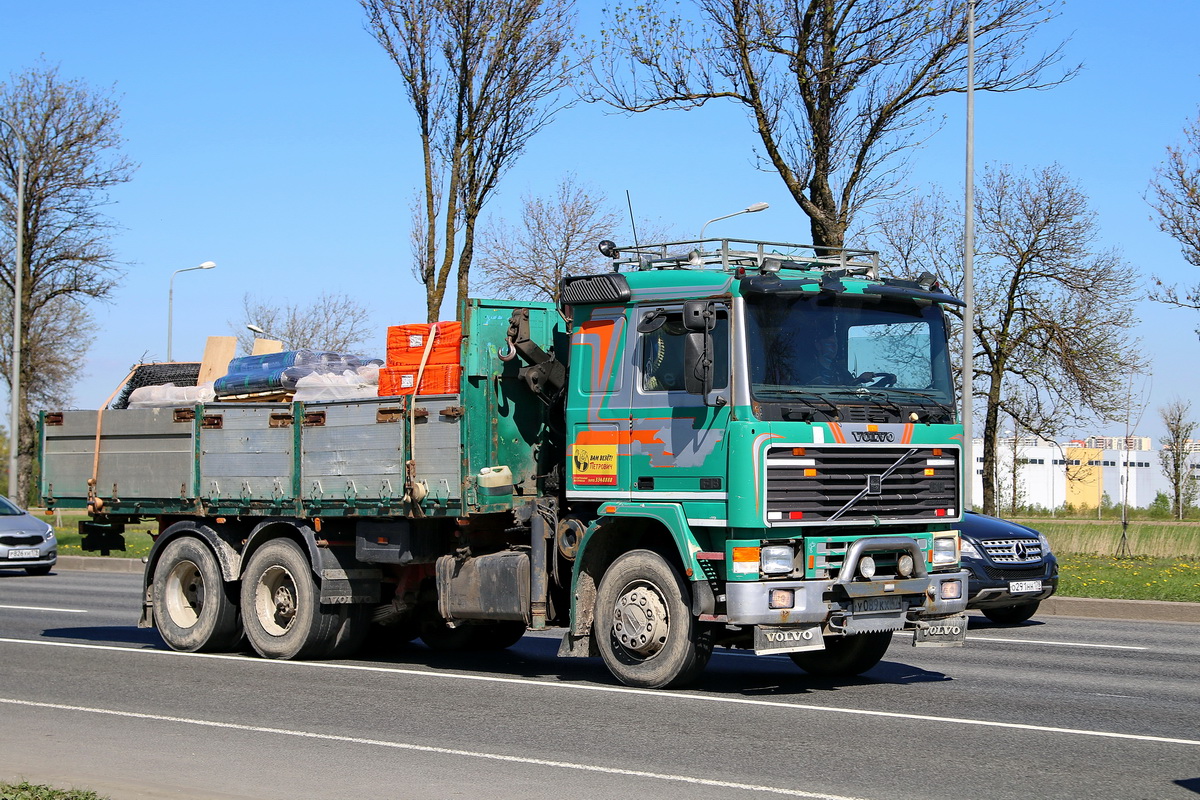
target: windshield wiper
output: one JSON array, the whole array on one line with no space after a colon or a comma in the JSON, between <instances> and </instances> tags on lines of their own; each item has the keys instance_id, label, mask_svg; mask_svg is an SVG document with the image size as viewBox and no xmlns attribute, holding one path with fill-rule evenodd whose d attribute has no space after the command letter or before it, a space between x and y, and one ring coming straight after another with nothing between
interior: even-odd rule
<instances>
[{"instance_id":1,"label":"windshield wiper","mask_svg":"<svg viewBox=\"0 0 1200 800\"><path fill-rule=\"evenodd\" d=\"M942 411L953 416L953 408L945 404L929 393L916 390L900 388L898 389L894 388L889 391L896 392L901 392L909 396L916 397L927 400Z\"/></svg>"},{"instance_id":2,"label":"windshield wiper","mask_svg":"<svg viewBox=\"0 0 1200 800\"><path fill-rule=\"evenodd\" d=\"M830 416L836 416L838 407L832 402L818 394L810 391L792 388L781 388L761 392L761 394L776 394L790 398L794 398L815 411ZM790 419L794 415L811 417L813 413L806 411L794 410L781 405L780 414Z\"/></svg>"}]
</instances>

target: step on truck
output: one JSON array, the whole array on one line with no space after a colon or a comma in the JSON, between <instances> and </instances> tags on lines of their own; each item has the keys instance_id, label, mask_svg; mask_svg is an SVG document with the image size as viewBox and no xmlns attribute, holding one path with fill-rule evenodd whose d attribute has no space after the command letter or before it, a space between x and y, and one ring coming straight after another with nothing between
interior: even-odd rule
<instances>
[{"instance_id":1,"label":"step on truck","mask_svg":"<svg viewBox=\"0 0 1200 800\"><path fill-rule=\"evenodd\" d=\"M231 651L250 646L265 658L348 657L365 642L421 640L431 648L488 650L512 646L529 629L562 628L561 657L600 657L619 682L638 687L681 686L697 677L716 646L787 655L806 673L832 677L857 675L879 662L897 631L909 634L915 647L963 644L967 573L958 566L964 454L947 343L945 305L962 304L926 275L914 279L880 278L877 254L865 251L722 239L625 248L601 242L612 271L566 277L559 304L470 299L463 309L459 392L319 402L219 402L173 407L46 412L41 416L41 493L47 509L86 508L85 549L120 549L126 526L150 521L155 541L146 563L141 626L155 626L169 647L185 651Z\"/></svg>"}]
</instances>

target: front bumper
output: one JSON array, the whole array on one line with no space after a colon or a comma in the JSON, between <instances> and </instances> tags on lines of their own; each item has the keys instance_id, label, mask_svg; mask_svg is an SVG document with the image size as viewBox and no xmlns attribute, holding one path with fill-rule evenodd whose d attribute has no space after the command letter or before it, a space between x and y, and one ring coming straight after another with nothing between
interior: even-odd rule
<instances>
[{"instance_id":1,"label":"front bumper","mask_svg":"<svg viewBox=\"0 0 1200 800\"><path fill-rule=\"evenodd\" d=\"M872 622L895 625L886 629L896 630L915 627L912 618L938 618L961 613L966 610L968 573L964 570L951 573L933 573L923 578L867 581L841 584L834 580L731 582L726 584L726 615L730 624L749 625L829 624L835 630L853 619L852 628ZM899 598L900 609L885 611L855 611L855 600ZM794 599L793 608L770 608L770 595L773 590L792 590ZM960 582L959 598L951 600L942 600L942 584L954 581Z\"/></svg>"},{"instance_id":2,"label":"front bumper","mask_svg":"<svg viewBox=\"0 0 1200 800\"><path fill-rule=\"evenodd\" d=\"M21 569L29 567L55 566L57 561L57 552L55 548L39 552L37 558L10 558L8 552L14 549L24 549L22 548L4 548L0 553L0 569Z\"/></svg>"},{"instance_id":3,"label":"front bumper","mask_svg":"<svg viewBox=\"0 0 1200 800\"><path fill-rule=\"evenodd\" d=\"M963 564L970 573L967 608L972 609L992 608L1045 600L1056 592L1059 579L1057 561L1049 561L1039 570L1027 568L1007 569L964 559ZM1013 581L1041 580L1042 591L1034 593L1012 593L1011 588Z\"/></svg>"}]
</instances>

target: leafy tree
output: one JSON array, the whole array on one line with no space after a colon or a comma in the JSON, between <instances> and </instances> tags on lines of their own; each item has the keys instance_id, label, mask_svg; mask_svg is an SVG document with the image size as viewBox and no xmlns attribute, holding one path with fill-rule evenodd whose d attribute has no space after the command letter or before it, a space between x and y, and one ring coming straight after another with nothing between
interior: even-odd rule
<instances>
[{"instance_id":1,"label":"leafy tree","mask_svg":"<svg viewBox=\"0 0 1200 800\"><path fill-rule=\"evenodd\" d=\"M1115 251L1097 248L1097 220L1080 188L1055 166L1019 175L1005 165L987 168L976 191L975 322L975 395L983 401L983 511L992 515L997 507L998 439L1002 418L1010 415L1016 427L1045 438L1098 417L1113 418L1126 405L1126 376L1144 368L1144 359L1131 335L1137 274ZM926 270L936 274L943 285L961 294L962 274L958 254L962 252L961 211L937 192L886 206L877 216L875 229L884 259L894 271L914 275ZM961 323L961 309L951 308L950 313Z\"/></svg>"},{"instance_id":2,"label":"leafy tree","mask_svg":"<svg viewBox=\"0 0 1200 800\"><path fill-rule=\"evenodd\" d=\"M370 326L370 311L354 299L346 294L325 292L308 305L287 303L279 305L257 299L248 294L243 297L244 321L240 324L231 324L235 331L240 351L247 354L251 352L255 335L245 327L252 324L264 330L267 338L279 338L288 349L306 349L353 354L357 354L375 331Z\"/></svg>"},{"instance_id":3,"label":"leafy tree","mask_svg":"<svg viewBox=\"0 0 1200 800\"><path fill-rule=\"evenodd\" d=\"M1197 481L1193 474L1194 453L1192 449L1195 445L1196 421L1191 418L1191 401L1176 399L1159 409L1160 417L1166 430L1166 435L1160 439L1160 466L1171 487L1170 505L1172 515L1177 519L1183 519L1187 509L1196 503L1198 492Z\"/></svg>"},{"instance_id":4,"label":"leafy tree","mask_svg":"<svg viewBox=\"0 0 1200 800\"><path fill-rule=\"evenodd\" d=\"M62 78L57 68L40 64L0 84L0 130L0 281L9 295L0 305L0 372L12 386L12 310L17 264L21 270L21 342L18 448L19 478L14 497L27 499L37 437L30 411L51 404L65 404L95 329L84 302L109 298L123 272L110 241L117 225L101 212L111 189L130 180L136 167L121 153L120 110L112 91L95 91L83 82ZM23 159L25 166L23 217L23 254L16 253L18 163Z\"/></svg>"},{"instance_id":5,"label":"leafy tree","mask_svg":"<svg viewBox=\"0 0 1200 800\"><path fill-rule=\"evenodd\" d=\"M565 104L561 92L577 69L566 56L574 22L572 0L361 0L369 30L400 70L405 91L414 110L421 144L424 182L413 209L412 243L416 277L425 285L428 321L437 321L451 273L456 271L459 307L467 296L478 218L504 173L515 163L532 137L547 125Z\"/></svg>"},{"instance_id":6,"label":"leafy tree","mask_svg":"<svg viewBox=\"0 0 1200 800\"><path fill-rule=\"evenodd\" d=\"M1162 519L1171 517L1171 499L1166 493L1159 491L1156 495L1149 508L1151 518Z\"/></svg>"},{"instance_id":7,"label":"leafy tree","mask_svg":"<svg viewBox=\"0 0 1200 800\"><path fill-rule=\"evenodd\" d=\"M633 113L659 108L695 109L712 100L729 100L742 106L759 141L758 156L768 169L777 173L810 221L813 244L840 247L855 215L867 202L892 196L903 176L907 151L924 140L934 100L946 94L966 91L968 25L965 2L925 2L921 0L691 0L697 23L672 0L651 0L610 11L602 51L613 56L593 60L594 83L587 97ZM1027 55L1032 38L1055 14L1043 0L976 0L976 89L999 93L1052 87L1074 75L1074 68L1052 77L1042 77L1061 60L1061 46L1040 55Z\"/></svg>"}]
</instances>

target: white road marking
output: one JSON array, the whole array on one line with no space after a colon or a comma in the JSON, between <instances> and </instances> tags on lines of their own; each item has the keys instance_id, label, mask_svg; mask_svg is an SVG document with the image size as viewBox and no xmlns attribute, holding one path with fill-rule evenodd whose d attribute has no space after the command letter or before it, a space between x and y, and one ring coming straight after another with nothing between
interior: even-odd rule
<instances>
[{"instance_id":1,"label":"white road marking","mask_svg":"<svg viewBox=\"0 0 1200 800\"><path fill-rule=\"evenodd\" d=\"M394 749L580 771L650 779L670 782L772 794L817 800L863 800L858 798L809 792L772 786L749 784L683 775L623 769L596 765L474 751L390 741L248 725L100 708L0 698L0 704L95 714L247 732L271 734L324 741L374 746Z\"/></svg>"},{"instance_id":2,"label":"white road marking","mask_svg":"<svg viewBox=\"0 0 1200 800\"><path fill-rule=\"evenodd\" d=\"M1105 649L1142 651L1149 650L1147 646L1130 646L1069 642L1062 642L1045 640L1015 639L985 636L970 637L972 642L996 642L1026 644L1035 644L1056 646Z\"/></svg>"},{"instance_id":3,"label":"white road marking","mask_svg":"<svg viewBox=\"0 0 1200 800\"><path fill-rule=\"evenodd\" d=\"M1200 740L1104 731L909 713L835 707L751 698L700 694L687 692L640 689L630 687L548 682L534 679L441 672L433 670L313 661L287 661L223 654L187 653L165 650L76 643L0 638L1 643L98 650L152 656L227 660L273 668L356 671L384 674L406 675L441 679L524 686L570 692L593 692L650 696L657 699L779 708L792 710L961 725L1170 744L1200 747Z\"/></svg>"},{"instance_id":4,"label":"white road marking","mask_svg":"<svg viewBox=\"0 0 1200 800\"><path fill-rule=\"evenodd\" d=\"M0 605L0 609L22 610L51 612L72 613L88 613L87 609L69 609L45 607L35 607L6 605Z\"/></svg>"}]
</instances>

